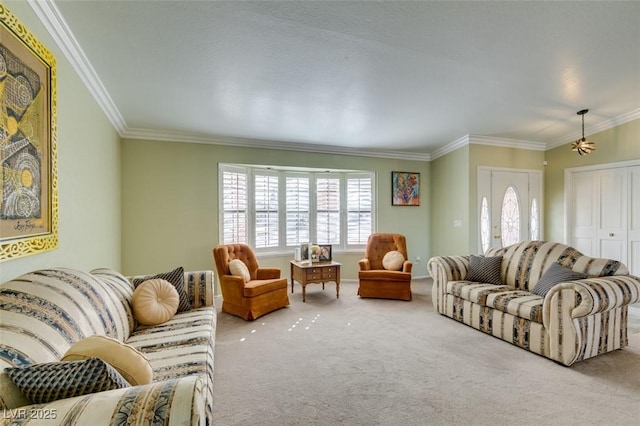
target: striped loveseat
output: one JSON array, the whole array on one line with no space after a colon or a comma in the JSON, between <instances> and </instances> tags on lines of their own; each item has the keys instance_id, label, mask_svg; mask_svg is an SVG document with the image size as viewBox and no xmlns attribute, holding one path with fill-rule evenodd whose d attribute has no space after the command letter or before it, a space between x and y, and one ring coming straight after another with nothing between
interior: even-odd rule
<instances>
[{"instance_id":1,"label":"striped loveseat","mask_svg":"<svg viewBox=\"0 0 640 426\"><path fill-rule=\"evenodd\" d=\"M640 278L630 275L626 267L618 261L588 257L571 247L559 243L540 241L526 241L501 249L488 249L485 257L499 257L499 283L474 282L467 280L470 264L470 256L433 257L428 261L428 269L433 279L432 300L437 312L491 335L568 366L579 361L627 346L627 319L628 305L640 301ZM560 282L550 287L544 296L531 293L542 276L554 264L559 264L573 272L585 274L587 278Z\"/></svg>"},{"instance_id":2,"label":"striped loveseat","mask_svg":"<svg viewBox=\"0 0 640 426\"><path fill-rule=\"evenodd\" d=\"M184 272L186 292L194 309L178 313L167 322L154 326L136 324L130 303L134 290L131 281L117 272L106 269L95 270L90 273L64 268L56 268L31 272L0 285L0 372L11 367L58 361L73 344L89 336L106 336L126 343L144 354L151 364L153 380L150 384L127 387L52 401L47 403L0 410L0 425L12 424L105 425L202 425L211 423L216 312L213 302L213 271ZM0 388L0 400L7 399L7 381L3 378Z\"/></svg>"}]
</instances>

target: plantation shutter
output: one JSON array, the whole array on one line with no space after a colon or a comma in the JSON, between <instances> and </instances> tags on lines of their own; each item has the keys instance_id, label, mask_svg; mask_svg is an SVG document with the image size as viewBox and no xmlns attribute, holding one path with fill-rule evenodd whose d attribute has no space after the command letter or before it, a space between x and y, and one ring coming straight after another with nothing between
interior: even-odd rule
<instances>
[{"instance_id":1,"label":"plantation shutter","mask_svg":"<svg viewBox=\"0 0 640 426\"><path fill-rule=\"evenodd\" d=\"M309 210L310 208L310 179L306 177L287 176L285 182L286 194L285 198L286 202L286 244L288 247L295 246L310 242L309 226L310 216Z\"/></svg>"},{"instance_id":2,"label":"plantation shutter","mask_svg":"<svg viewBox=\"0 0 640 426\"><path fill-rule=\"evenodd\" d=\"M351 175L347 177L347 245L363 245L367 243L368 238L372 232L373 227L372 210L372 201L373 197L372 190L372 180L371 175Z\"/></svg>"},{"instance_id":3,"label":"plantation shutter","mask_svg":"<svg viewBox=\"0 0 640 426\"><path fill-rule=\"evenodd\" d=\"M247 243L247 175L245 172L223 171L222 176L223 208L223 225L222 239L224 244L239 243Z\"/></svg>"},{"instance_id":4,"label":"plantation shutter","mask_svg":"<svg viewBox=\"0 0 640 426\"><path fill-rule=\"evenodd\" d=\"M316 244L340 244L340 178L317 177L316 182Z\"/></svg>"},{"instance_id":5,"label":"plantation shutter","mask_svg":"<svg viewBox=\"0 0 640 426\"><path fill-rule=\"evenodd\" d=\"M254 180L255 220L255 248L279 247L279 242L278 192L278 177L274 175L262 174L256 174Z\"/></svg>"}]
</instances>

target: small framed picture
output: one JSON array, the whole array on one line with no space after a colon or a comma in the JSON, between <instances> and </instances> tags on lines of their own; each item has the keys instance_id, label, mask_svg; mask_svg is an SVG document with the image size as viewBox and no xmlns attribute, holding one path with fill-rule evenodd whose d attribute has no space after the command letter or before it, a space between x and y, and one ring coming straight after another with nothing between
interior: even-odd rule
<instances>
[{"instance_id":1,"label":"small framed picture","mask_svg":"<svg viewBox=\"0 0 640 426\"><path fill-rule=\"evenodd\" d=\"M319 245L319 248L318 261L323 262L328 262L332 260L332 245Z\"/></svg>"},{"instance_id":2,"label":"small framed picture","mask_svg":"<svg viewBox=\"0 0 640 426\"><path fill-rule=\"evenodd\" d=\"M404 172L392 171L392 206L420 206L420 173L412 172Z\"/></svg>"},{"instance_id":3,"label":"small framed picture","mask_svg":"<svg viewBox=\"0 0 640 426\"><path fill-rule=\"evenodd\" d=\"M310 244L302 244L300 248L301 256L300 255L300 260L305 261L309 259L309 248Z\"/></svg>"}]
</instances>

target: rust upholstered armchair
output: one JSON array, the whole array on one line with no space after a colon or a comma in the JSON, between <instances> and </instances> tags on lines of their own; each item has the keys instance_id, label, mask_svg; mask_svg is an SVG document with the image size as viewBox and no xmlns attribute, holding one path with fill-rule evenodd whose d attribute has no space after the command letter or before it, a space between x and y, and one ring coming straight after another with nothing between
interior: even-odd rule
<instances>
[{"instance_id":1,"label":"rust upholstered armchair","mask_svg":"<svg viewBox=\"0 0 640 426\"><path fill-rule=\"evenodd\" d=\"M412 264L408 259L406 247L406 239L402 234L376 233L369 237L365 253L365 258L359 261L359 286L358 293L361 297L412 300L411 285L411 276ZM387 269L382 265L386 254L393 251L401 253L404 260L396 259L396 267Z\"/></svg>"},{"instance_id":2,"label":"rust upholstered armchair","mask_svg":"<svg viewBox=\"0 0 640 426\"><path fill-rule=\"evenodd\" d=\"M246 320L253 320L265 314L289 305L286 278L280 278L280 268L260 268L252 249L248 245L242 244L217 245L213 250L213 254L217 269L223 298L222 311L241 317ZM245 272L249 272L246 280L240 275L232 275L230 264L235 259L240 260L246 267Z\"/></svg>"}]
</instances>

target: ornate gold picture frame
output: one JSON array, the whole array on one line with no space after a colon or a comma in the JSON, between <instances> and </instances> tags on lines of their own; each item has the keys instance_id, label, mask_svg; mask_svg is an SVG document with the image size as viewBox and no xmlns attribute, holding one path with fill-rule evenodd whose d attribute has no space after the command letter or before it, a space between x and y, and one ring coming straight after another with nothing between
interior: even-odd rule
<instances>
[{"instance_id":1,"label":"ornate gold picture frame","mask_svg":"<svg viewBox=\"0 0 640 426\"><path fill-rule=\"evenodd\" d=\"M57 154L56 137L56 71L55 58L16 17L0 2L0 262L57 248L58 242Z\"/></svg>"}]
</instances>

